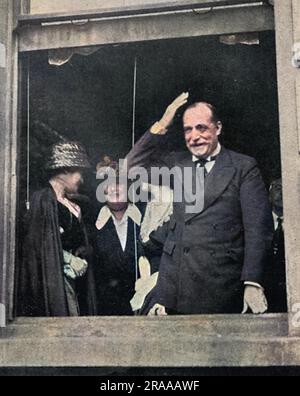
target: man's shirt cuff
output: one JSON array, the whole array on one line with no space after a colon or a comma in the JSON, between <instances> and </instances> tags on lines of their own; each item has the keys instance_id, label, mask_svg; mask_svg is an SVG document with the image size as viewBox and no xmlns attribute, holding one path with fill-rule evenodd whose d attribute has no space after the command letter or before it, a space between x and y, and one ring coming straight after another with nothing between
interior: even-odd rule
<instances>
[{"instance_id":1,"label":"man's shirt cuff","mask_svg":"<svg viewBox=\"0 0 300 396\"><path fill-rule=\"evenodd\" d=\"M155 135L165 135L167 131L167 129L162 126L159 122L157 122L150 128L150 132Z\"/></svg>"},{"instance_id":2,"label":"man's shirt cuff","mask_svg":"<svg viewBox=\"0 0 300 396\"><path fill-rule=\"evenodd\" d=\"M244 284L246 286L253 286L261 289L264 290L264 288L258 283L249 281L245 281Z\"/></svg>"}]
</instances>

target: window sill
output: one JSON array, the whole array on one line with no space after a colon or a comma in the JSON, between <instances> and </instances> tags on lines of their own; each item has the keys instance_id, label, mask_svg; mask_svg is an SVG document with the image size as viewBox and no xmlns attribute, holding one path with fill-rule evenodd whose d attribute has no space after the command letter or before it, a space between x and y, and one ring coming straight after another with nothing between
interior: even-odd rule
<instances>
[{"instance_id":1,"label":"window sill","mask_svg":"<svg viewBox=\"0 0 300 396\"><path fill-rule=\"evenodd\" d=\"M139 317L125 317L55 318L19 318L12 324L0 331L0 366L5 367L171 367L219 367L283 366L300 365L300 338L288 337L287 314L256 316L249 315L245 316L233 315L191 316L155 318Z\"/></svg>"}]
</instances>

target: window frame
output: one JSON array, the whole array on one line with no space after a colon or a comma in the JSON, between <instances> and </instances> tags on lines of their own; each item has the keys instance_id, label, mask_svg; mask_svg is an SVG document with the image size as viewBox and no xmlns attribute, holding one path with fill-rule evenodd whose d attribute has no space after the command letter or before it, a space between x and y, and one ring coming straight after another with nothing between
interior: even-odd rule
<instances>
[{"instance_id":1,"label":"window frame","mask_svg":"<svg viewBox=\"0 0 300 396\"><path fill-rule=\"evenodd\" d=\"M300 278L300 268L299 264L300 254L299 246L300 230L300 223L298 219L300 207L300 202L297 189L299 173L297 169L299 163L300 145L299 147L300 125L297 120L300 120L300 108L297 102L297 86L300 80L300 68L296 68L293 64L292 60L293 54L293 47L298 39L300 43L300 35L297 37L295 33L299 28L296 21L299 22L300 4L295 0L288 0L284 2L277 0L274 1L275 11L277 66L277 73L279 100L280 134L281 146L282 169L283 189L283 196L285 219L285 237L287 280L288 308L289 316L289 334L292 336L300 335L300 328L295 322L296 315L299 310L300 296L300 290L299 286Z\"/></svg>"}]
</instances>

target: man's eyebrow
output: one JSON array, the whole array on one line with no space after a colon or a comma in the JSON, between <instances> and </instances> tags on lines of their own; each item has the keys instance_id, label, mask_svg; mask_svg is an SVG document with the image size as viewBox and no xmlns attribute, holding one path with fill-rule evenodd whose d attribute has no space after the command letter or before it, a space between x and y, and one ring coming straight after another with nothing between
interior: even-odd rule
<instances>
[{"instance_id":1,"label":"man's eyebrow","mask_svg":"<svg viewBox=\"0 0 300 396\"><path fill-rule=\"evenodd\" d=\"M195 127L199 129L200 128L208 128L209 126L205 124L197 124ZM186 131L191 130L193 127L189 125L185 125L187 126L183 126L183 130Z\"/></svg>"}]
</instances>

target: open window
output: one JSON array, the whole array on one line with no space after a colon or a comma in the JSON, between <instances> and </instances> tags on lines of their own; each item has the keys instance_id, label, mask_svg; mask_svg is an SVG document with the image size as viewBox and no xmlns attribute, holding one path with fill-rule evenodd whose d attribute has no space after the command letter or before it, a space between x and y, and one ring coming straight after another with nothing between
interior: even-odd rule
<instances>
[{"instance_id":1,"label":"open window","mask_svg":"<svg viewBox=\"0 0 300 396\"><path fill-rule=\"evenodd\" d=\"M189 91L192 100L203 99L216 105L221 111L224 126L222 142L226 147L256 157L268 187L272 181L281 177L276 74L275 38L268 17L269 8L262 6L258 8L249 6L249 11L264 13L264 25L255 29L251 25L261 22L250 19L249 30L244 26L231 27L230 32L242 31L229 36L226 23L218 35L212 27L210 35L193 32L182 35L177 31L170 36L156 37L155 28L150 39L136 44L134 37L126 36L122 39L96 46L85 30L98 22L83 20L84 36L77 35L73 38L81 45L71 49L69 41L63 49L64 37L55 42L50 35L66 29L65 19L42 16L20 18L22 36L20 47L23 53L21 59L23 67L21 153L22 163L28 165L20 167L20 187L19 214L24 213L29 202L30 193L39 188L44 181L43 164L49 145L56 142L61 137L82 142L88 150L94 166L102 155L109 154L116 158L123 158L130 149L133 141L137 140L161 114L167 103L183 91ZM179 11L180 22L186 21L199 22L213 26L211 19L218 23L228 14L220 2L213 11L209 8L195 9L183 4ZM169 150L177 151L184 148L179 117L169 140ZM91 201L95 200L96 180L89 180L87 192ZM151 22L162 24L163 13L159 12ZM105 19L102 23L110 30L109 19L114 16L103 13ZM245 13L238 7L233 9L233 16L237 18ZM114 24L132 23L117 15ZM73 26L75 34L82 22L77 21ZM147 8L144 24L149 20ZM35 42L38 32L41 37ZM43 38L45 45L40 43Z\"/></svg>"},{"instance_id":2,"label":"open window","mask_svg":"<svg viewBox=\"0 0 300 396\"><path fill-rule=\"evenodd\" d=\"M121 156L127 153L132 143L132 116L134 69L135 61L137 67L135 140L160 116L166 104L182 90L189 90L195 99L203 97L221 107L224 125L223 143L228 147L255 157L258 161L267 185L282 174L281 163L285 164L283 174L286 196L285 209L296 218L296 196L292 192L289 200L289 181L286 173L293 170L288 158L297 159L298 153L298 138L293 135L297 153L290 154L288 138L296 129L295 116L290 118L283 102L294 88L293 72L287 78L285 69L290 50L285 48L284 37L291 43L291 28L282 35L279 31L275 45L273 8L268 2L240 1L204 1L194 2L182 1L179 10L174 6L150 5L147 11L135 13L137 7L124 10L94 10L87 12L54 13L50 9L49 14L23 15L19 18L19 54L23 72L21 86L21 137L18 144L22 165L29 159L29 168L20 168L19 215L24 210L28 192L26 188L36 189L43 175L32 170L39 169L41 159L37 148L46 145L45 136L53 136L57 133L80 140L85 144L94 160L101 153L109 152ZM78 50L98 46L97 51L87 56L74 54L69 62L59 67L49 65L49 53L61 48ZM281 316L264 323L259 321L254 334L258 339L265 329L267 337L275 334L269 329L276 327L276 336L287 335L287 318ZM294 226L288 233L288 247L289 268L296 268L296 257L291 252L295 246L297 226L292 219L288 222ZM284 6L277 5L277 24L283 29L285 18L291 22L291 15ZM289 305L297 301L296 284L298 276L289 275ZM171 148L181 148L182 138L178 132L169 143ZM281 109L281 124L288 127L288 134L281 128L281 139L279 139L278 90ZM295 99L290 99L290 107L295 109ZM230 317L226 322L230 327L234 319ZM247 318L240 322L247 328ZM28 146L28 129L32 137ZM180 130L179 120L174 129ZM278 75L281 82L277 88ZM10 313L13 307L10 299ZM221 355L216 356L213 365ZM290 92L284 86L285 81Z\"/></svg>"},{"instance_id":3,"label":"open window","mask_svg":"<svg viewBox=\"0 0 300 396\"><path fill-rule=\"evenodd\" d=\"M221 140L225 147L251 156L257 159L267 187L274 181L281 178L281 172L276 67L275 36L272 30L259 32L248 32L230 35L216 35L147 41L140 43L124 43L76 48L57 49L29 52L23 55L25 70L22 91L27 93L28 100L23 102L23 123L21 156L29 166L21 168L20 213L25 213L25 204L31 192L38 189L44 179L43 170L44 161L50 144L55 143L62 137L68 140L80 141L87 149L95 171L97 162L104 154L117 158L125 158L132 145L161 115L167 104L181 92L189 91L192 102L202 100L215 104L221 113L224 126ZM168 151L179 151L184 149L181 121L180 116L169 134ZM96 178L94 172L92 178L86 182L86 192L92 203L96 200ZM274 295L270 300L278 298L281 302L271 301L271 311L284 310L286 295ZM285 287L284 262L277 276L277 283Z\"/></svg>"}]
</instances>

